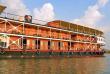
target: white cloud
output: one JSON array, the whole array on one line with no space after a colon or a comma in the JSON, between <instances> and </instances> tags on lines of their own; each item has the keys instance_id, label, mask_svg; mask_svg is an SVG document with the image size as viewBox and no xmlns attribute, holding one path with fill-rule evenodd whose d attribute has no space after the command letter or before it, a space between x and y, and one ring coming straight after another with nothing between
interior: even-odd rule
<instances>
[{"instance_id":1,"label":"white cloud","mask_svg":"<svg viewBox=\"0 0 110 74\"><path fill-rule=\"evenodd\" d=\"M98 0L98 6L102 7L106 6L104 5L110 0Z\"/></svg>"},{"instance_id":2,"label":"white cloud","mask_svg":"<svg viewBox=\"0 0 110 74\"><path fill-rule=\"evenodd\" d=\"M27 14L30 14L30 12L26 7L24 3L23 4L22 0L1 0L1 4L7 6L7 12L10 13L11 13L23 16Z\"/></svg>"},{"instance_id":3,"label":"white cloud","mask_svg":"<svg viewBox=\"0 0 110 74\"><path fill-rule=\"evenodd\" d=\"M10 13L22 16L26 15L30 15L31 13L26 7L24 3L23 4L22 0L1 0L0 3L3 5L7 6L7 12ZM45 4L44 4L42 8L38 9L39 8L34 8L33 13L34 11L34 15L33 18L40 20L46 21L50 21L54 20L54 16L53 7L51 3L47 3ZM14 16L9 16L8 14L8 17L16 17ZM36 23L42 23L38 21L37 21ZM18 18L17 16L16 18Z\"/></svg>"},{"instance_id":4,"label":"white cloud","mask_svg":"<svg viewBox=\"0 0 110 74\"><path fill-rule=\"evenodd\" d=\"M103 26L98 29L102 31L105 32L110 32L110 26L108 24L107 26Z\"/></svg>"},{"instance_id":5,"label":"white cloud","mask_svg":"<svg viewBox=\"0 0 110 74\"><path fill-rule=\"evenodd\" d=\"M82 25L89 27L95 27L96 22L100 20L103 16L103 14L102 16L98 10L98 6L96 5L92 6L89 6L87 11L85 11L85 13L84 17L83 17L79 19L74 19L70 22Z\"/></svg>"},{"instance_id":6,"label":"white cloud","mask_svg":"<svg viewBox=\"0 0 110 74\"><path fill-rule=\"evenodd\" d=\"M105 16L101 14L98 10L100 7L104 7L105 5L108 1L109 0L99 0L98 3L97 2L94 6L90 6L89 5L88 10L85 11L85 15L82 17L78 19L74 19L70 22L77 24L78 24L89 27L95 28L98 21L104 17Z\"/></svg>"},{"instance_id":7,"label":"white cloud","mask_svg":"<svg viewBox=\"0 0 110 74\"><path fill-rule=\"evenodd\" d=\"M37 8L34 9L34 18L37 19L45 21L50 21L54 20L54 16L53 5L52 7L51 3L47 3L45 4L44 4L42 8L39 9Z\"/></svg>"}]
</instances>

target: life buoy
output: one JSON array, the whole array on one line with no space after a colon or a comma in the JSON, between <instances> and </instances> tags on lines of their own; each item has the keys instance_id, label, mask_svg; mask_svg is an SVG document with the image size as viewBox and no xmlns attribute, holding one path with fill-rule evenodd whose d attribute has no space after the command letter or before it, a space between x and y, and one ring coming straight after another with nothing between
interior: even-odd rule
<instances>
[{"instance_id":1,"label":"life buoy","mask_svg":"<svg viewBox=\"0 0 110 74\"><path fill-rule=\"evenodd\" d=\"M49 53L52 55L53 53L52 49Z\"/></svg>"},{"instance_id":2,"label":"life buoy","mask_svg":"<svg viewBox=\"0 0 110 74\"><path fill-rule=\"evenodd\" d=\"M59 53L64 54L64 52L62 51Z\"/></svg>"},{"instance_id":3,"label":"life buoy","mask_svg":"<svg viewBox=\"0 0 110 74\"><path fill-rule=\"evenodd\" d=\"M2 54L6 53L5 52L4 49L1 49L0 52Z\"/></svg>"},{"instance_id":4,"label":"life buoy","mask_svg":"<svg viewBox=\"0 0 110 74\"><path fill-rule=\"evenodd\" d=\"M73 54L73 52L69 52L71 53L72 56Z\"/></svg>"},{"instance_id":5,"label":"life buoy","mask_svg":"<svg viewBox=\"0 0 110 74\"><path fill-rule=\"evenodd\" d=\"M87 51L84 53L87 54Z\"/></svg>"},{"instance_id":6,"label":"life buoy","mask_svg":"<svg viewBox=\"0 0 110 74\"><path fill-rule=\"evenodd\" d=\"M80 50L78 53L81 54Z\"/></svg>"},{"instance_id":7,"label":"life buoy","mask_svg":"<svg viewBox=\"0 0 110 74\"><path fill-rule=\"evenodd\" d=\"M26 51L24 49L21 53L24 55L25 53L26 55Z\"/></svg>"},{"instance_id":8,"label":"life buoy","mask_svg":"<svg viewBox=\"0 0 110 74\"><path fill-rule=\"evenodd\" d=\"M37 50L36 54L40 54L40 52L41 51Z\"/></svg>"}]
</instances>

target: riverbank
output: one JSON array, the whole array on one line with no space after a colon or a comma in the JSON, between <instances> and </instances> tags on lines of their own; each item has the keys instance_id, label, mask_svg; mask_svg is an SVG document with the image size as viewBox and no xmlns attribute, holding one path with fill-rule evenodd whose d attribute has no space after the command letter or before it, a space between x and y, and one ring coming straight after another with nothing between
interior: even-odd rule
<instances>
[{"instance_id":1,"label":"riverbank","mask_svg":"<svg viewBox=\"0 0 110 74\"><path fill-rule=\"evenodd\" d=\"M106 54L110 54L110 50L105 50L106 52Z\"/></svg>"}]
</instances>

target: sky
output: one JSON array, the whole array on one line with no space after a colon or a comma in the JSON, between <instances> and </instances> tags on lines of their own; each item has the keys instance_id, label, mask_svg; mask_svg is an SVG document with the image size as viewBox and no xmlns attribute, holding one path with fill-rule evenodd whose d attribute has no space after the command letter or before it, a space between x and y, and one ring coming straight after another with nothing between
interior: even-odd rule
<instances>
[{"instance_id":1,"label":"sky","mask_svg":"<svg viewBox=\"0 0 110 74\"><path fill-rule=\"evenodd\" d=\"M100 30L104 32L104 35L106 40L106 44L105 48L110 50L110 29L109 31L110 23L110 0L0 0L0 5L4 5L8 7L7 8L8 13L11 13L23 16L28 14L33 16L33 18L46 21L59 20L61 20L77 24L93 28Z\"/></svg>"}]
</instances>

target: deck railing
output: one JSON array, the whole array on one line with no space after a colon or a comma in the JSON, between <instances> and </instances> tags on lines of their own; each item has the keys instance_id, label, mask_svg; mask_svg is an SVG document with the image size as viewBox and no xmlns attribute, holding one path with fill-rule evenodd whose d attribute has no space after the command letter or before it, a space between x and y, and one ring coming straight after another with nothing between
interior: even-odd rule
<instances>
[{"instance_id":1,"label":"deck railing","mask_svg":"<svg viewBox=\"0 0 110 74\"><path fill-rule=\"evenodd\" d=\"M87 42L91 42L96 43L97 42L95 36L94 38L90 37L86 37L84 38L83 36L81 37L80 38L75 36L76 37L71 38L70 34L69 36L63 35L62 35L59 33L54 34L54 32L50 37L50 33L48 31L47 33L41 32L37 32L29 30L25 30L23 34L23 30L22 29L14 30L16 29L10 30L12 28L7 28L7 31L5 32L4 29L6 28L2 27L1 28L2 30L0 30L1 33L6 33L14 34L18 34L31 36L42 37L49 38L60 39L69 40L78 41ZM19 30L19 31L18 32L18 30Z\"/></svg>"}]
</instances>

